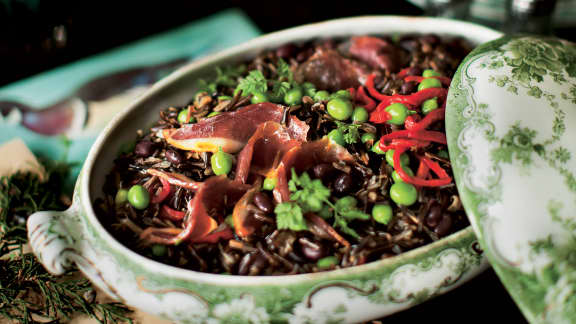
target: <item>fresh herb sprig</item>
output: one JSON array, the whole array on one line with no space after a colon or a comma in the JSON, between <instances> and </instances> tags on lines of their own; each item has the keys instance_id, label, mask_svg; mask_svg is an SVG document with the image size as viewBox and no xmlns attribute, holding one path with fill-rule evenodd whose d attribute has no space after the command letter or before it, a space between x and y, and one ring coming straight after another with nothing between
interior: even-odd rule
<instances>
[{"instance_id":1,"label":"fresh herb sprig","mask_svg":"<svg viewBox=\"0 0 576 324\"><path fill-rule=\"evenodd\" d=\"M306 230L307 228L304 218L304 214L308 212L318 213L328 219L334 218L334 226L340 228L344 233L359 239L359 235L348 224L353 220L369 220L371 216L356 208L355 202L351 204L346 202L354 199L341 199L334 203L330 201L331 191L322 183L320 179L311 179L307 173L305 172L298 176L293 168L289 183L289 189L292 193L290 197L291 200L277 205L275 209L277 220L277 227L280 229L290 229L295 231Z\"/></svg>"},{"instance_id":2,"label":"fresh herb sprig","mask_svg":"<svg viewBox=\"0 0 576 324\"><path fill-rule=\"evenodd\" d=\"M271 101L279 103L290 90L300 86L294 79L293 73L289 64L284 61L283 59L279 58L276 63L275 70L276 72L274 78L267 79L260 70L253 70L249 71L248 75L241 80L235 90L235 91L242 91L243 95L263 94L267 93Z\"/></svg>"},{"instance_id":3,"label":"fresh herb sprig","mask_svg":"<svg viewBox=\"0 0 576 324\"><path fill-rule=\"evenodd\" d=\"M337 126L337 129L341 132L342 132L344 140L347 144L354 144L361 140L360 139L360 134L359 130L361 126L361 124L346 123L338 121L335 121Z\"/></svg>"},{"instance_id":4,"label":"fresh herb sprig","mask_svg":"<svg viewBox=\"0 0 576 324\"><path fill-rule=\"evenodd\" d=\"M8 320L17 323L36 323L43 322L58 323L68 320L77 313L89 315L102 323L132 322L128 315L131 311L124 305L117 303L101 303L93 301L89 296L94 295L94 291L89 281L85 279L78 279L78 271L72 271L62 277L56 277L47 272L32 253L23 253L23 246L27 241L25 224L28 216L39 210L62 210L68 207L70 201L64 191L66 179L70 173L71 164L44 161L46 172L44 181L40 181L37 175L30 173L18 173L11 176L0 178L0 322Z\"/></svg>"},{"instance_id":5,"label":"fresh herb sprig","mask_svg":"<svg viewBox=\"0 0 576 324\"><path fill-rule=\"evenodd\" d=\"M219 86L230 87L236 87L238 83L237 79L246 71L246 65L238 65L237 67L231 66L219 67L215 68L216 76L212 82L209 82L204 79L199 79L197 83L197 87L199 92L206 92L210 94L213 94L217 92Z\"/></svg>"}]
</instances>

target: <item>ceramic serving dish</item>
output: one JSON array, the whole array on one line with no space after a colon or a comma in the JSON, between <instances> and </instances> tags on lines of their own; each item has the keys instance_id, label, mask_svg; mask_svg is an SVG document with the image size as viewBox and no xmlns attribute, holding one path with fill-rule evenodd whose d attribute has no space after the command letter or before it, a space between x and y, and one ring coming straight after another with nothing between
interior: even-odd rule
<instances>
[{"instance_id":1,"label":"ceramic serving dish","mask_svg":"<svg viewBox=\"0 0 576 324\"><path fill-rule=\"evenodd\" d=\"M576 128L576 44L554 38L518 35L504 37L477 47L463 62L455 75L449 91L446 116L447 136L455 179L467 214L492 266L528 320L533 323L573 323L576 319L576 258L574 253L576 245L576 221L574 211L576 207Z\"/></svg>"},{"instance_id":2,"label":"ceramic serving dish","mask_svg":"<svg viewBox=\"0 0 576 324\"><path fill-rule=\"evenodd\" d=\"M68 267L76 266L101 289L111 296L127 304L181 323L240 321L248 323L262 323L283 321L297 323L356 322L382 317L414 305L459 286L486 268L487 264L470 227L438 241L395 257L355 267L319 273L285 276L251 277L207 274L176 268L150 260L128 249L115 240L98 221L91 203L102 194L104 179L123 144L134 140L136 130L151 124L157 119L158 111L165 107L183 105L189 101L197 78L207 76L219 65L240 61L255 55L266 48L274 48L282 44L318 38L370 34L436 33L442 35L460 35L478 44L498 38L500 34L484 27L467 23L433 18L394 17L389 16L342 19L299 27L263 36L234 48L195 62L177 71L157 84L142 97L118 115L105 129L92 147L77 182L72 207L65 212L40 212L31 216L28 223L29 237L34 252L50 272L61 275Z\"/></svg>"}]
</instances>

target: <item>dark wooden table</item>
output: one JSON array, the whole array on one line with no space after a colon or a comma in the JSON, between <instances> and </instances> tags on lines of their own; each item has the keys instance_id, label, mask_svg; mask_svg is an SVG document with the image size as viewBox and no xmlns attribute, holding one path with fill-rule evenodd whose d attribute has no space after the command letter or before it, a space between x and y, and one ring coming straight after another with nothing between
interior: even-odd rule
<instances>
[{"instance_id":1,"label":"dark wooden table","mask_svg":"<svg viewBox=\"0 0 576 324\"><path fill-rule=\"evenodd\" d=\"M46 1L40 0L34 13L17 4L22 1L13 1L14 5L9 16L0 1L0 86L57 66L172 28L230 7L241 8L264 33L298 25L332 18L365 15L393 14L400 15L422 15L421 10L404 1L333 1L329 4L317 2L296 0L285 2L207 1L203 3L196 1L171 2L145 1L132 2L112 1ZM384 323L484 323L495 322L522 323L526 322L493 271L490 269L462 287L408 310L380 320ZM65 40L59 39L58 30L54 26L65 26L67 34ZM565 38L575 37L573 31L557 31Z\"/></svg>"}]
</instances>

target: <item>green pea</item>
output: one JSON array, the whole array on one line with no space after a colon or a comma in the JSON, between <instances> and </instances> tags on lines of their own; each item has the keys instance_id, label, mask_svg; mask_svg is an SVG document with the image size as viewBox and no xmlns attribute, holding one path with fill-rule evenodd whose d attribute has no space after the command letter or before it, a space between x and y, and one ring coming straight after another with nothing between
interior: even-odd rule
<instances>
[{"instance_id":1,"label":"green pea","mask_svg":"<svg viewBox=\"0 0 576 324\"><path fill-rule=\"evenodd\" d=\"M379 145L379 141L376 141L372 147L371 150L373 152L380 155L386 154L386 152L385 152L381 149Z\"/></svg>"},{"instance_id":2,"label":"green pea","mask_svg":"<svg viewBox=\"0 0 576 324\"><path fill-rule=\"evenodd\" d=\"M290 90L285 94L284 98L284 102L288 105L292 106L301 104L303 95L302 89L301 89L297 87Z\"/></svg>"},{"instance_id":3,"label":"green pea","mask_svg":"<svg viewBox=\"0 0 576 324\"><path fill-rule=\"evenodd\" d=\"M425 100L422 105L422 111L425 115L434 110L438 108L438 105L437 98L430 98L432 99Z\"/></svg>"},{"instance_id":4,"label":"green pea","mask_svg":"<svg viewBox=\"0 0 576 324\"><path fill-rule=\"evenodd\" d=\"M330 268L334 266L338 263L338 258L334 256L327 256L329 257L325 257L317 261L317 267L321 269L326 269Z\"/></svg>"},{"instance_id":5,"label":"green pea","mask_svg":"<svg viewBox=\"0 0 576 324\"><path fill-rule=\"evenodd\" d=\"M350 100L352 99L352 97L351 93L347 90L339 90L332 94L332 98L338 98Z\"/></svg>"},{"instance_id":6,"label":"green pea","mask_svg":"<svg viewBox=\"0 0 576 324\"><path fill-rule=\"evenodd\" d=\"M429 77L440 76L442 75L438 72L432 69L427 69L423 71L422 76L425 77Z\"/></svg>"},{"instance_id":7,"label":"green pea","mask_svg":"<svg viewBox=\"0 0 576 324\"><path fill-rule=\"evenodd\" d=\"M394 182L403 182L403 180L402 180L397 172L398 171L393 171L392 176ZM413 177L414 175L413 171L409 168L407 167L402 168L404 169L405 173L409 174L408 175Z\"/></svg>"},{"instance_id":8,"label":"green pea","mask_svg":"<svg viewBox=\"0 0 576 324\"><path fill-rule=\"evenodd\" d=\"M438 156L445 159L449 159L449 153L445 150L441 150L437 153L437 157Z\"/></svg>"},{"instance_id":9,"label":"green pea","mask_svg":"<svg viewBox=\"0 0 576 324\"><path fill-rule=\"evenodd\" d=\"M382 224L387 225L390 221L391 220L393 215L393 211L391 206L386 204L377 204L373 206L372 212L372 216L375 221Z\"/></svg>"},{"instance_id":10,"label":"green pea","mask_svg":"<svg viewBox=\"0 0 576 324\"><path fill-rule=\"evenodd\" d=\"M161 257L167 254L167 248L165 245L161 244L155 244L151 246L152 254L157 257Z\"/></svg>"},{"instance_id":11,"label":"green pea","mask_svg":"<svg viewBox=\"0 0 576 324\"><path fill-rule=\"evenodd\" d=\"M388 163L390 165L394 167L394 162L393 157L395 150L393 149L389 149L391 150L386 151L386 160ZM400 156L400 160L402 165L406 166L409 165L410 161L410 159L408 155L404 153L403 152Z\"/></svg>"},{"instance_id":12,"label":"green pea","mask_svg":"<svg viewBox=\"0 0 576 324\"><path fill-rule=\"evenodd\" d=\"M357 199L351 196L346 196L337 200L335 205L337 209L352 209L356 206L358 202Z\"/></svg>"},{"instance_id":13,"label":"green pea","mask_svg":"<svg viewBox=\"0 0 576 324\"><path fill-rule=\"evenodd\" d=\"M374 141L376 139L376 135L373 133L364 133L361 137L361 142L364 143L365 143L371 140Z\"/></svg>"},{"instance_id":14,"label":"green pea","mask_svg":"<svg viewBox=\"0 0 576 324\"><path fill-rule=\"evenodd\" d=\"M214 111L210 113L206 116L207 118L219 115L221 114L221 112L215 111Z\"/></svg>"},{"instance_id":15,"label":"green pea","mask_svg":"<svg viewBox=\"0 0 576 324\"><path fill-rule=\"evenodd\" d=\"M387 123L397 125L404 125L405 120L408 115L408 111L407 107L403 104L399 103L394 103L385 108L385 111L389 114L391 118L387 121Z\"/></svg>"},{"instance_id":16,"label":"green pea","mask_svg":"<svg viewBox=\"0 0 576 324\"><path fill-rule=\"evenodd\" d=\"M345 144L344 136L343 132L338 129L334 129L327 134L327 136L331 141L336 143L342 146L345 146L346 142Z\"/></svg>"},{"instance_id":17,"label":"green pea","mask_svg":"<svg viewBox=\"0 0 576 324\"><path fill-rule=\"evenodd\" d=\"M218 152L214 153L211 158L211 166L213 170L215 175L226 175L231 171L233 163L233 157L232 155L222 151L221 146Z\"/></svg>"},{"instance_id":18,"label":"green pea","mask_svg":"<svg viewBox=\"0 0 576 324\"><path fill-rule=\"evenodd\" d=\"M414 186L410 184L403 182L397 182L392 185L390 189L390 197L396 204L400 205L409 206L413 204L417 201L418 197L418 192Z\"/></svg>"},{"instance_id":19,"label":"green pea","mask_svg":"<svg viewBox=\"0 0 576 324\"><path fill-rule=\"evenodd\" d=\"M190 120L187 120L188 113L188 109L182 109L178 115L177 119L180 124L194 123L196 120L192 115L190 118Z\"/></svg>"},{"instance_id":20,"label":"green pea","mask_svg":"<svg viewBox=\"0 0 576 324\"><path fill-rule=\"evenodd\" d=\"M274 189L277 183L277 179L276 177L272 178L268 178L268 177L264 179L263 184L263 189L266 190L270 191Z\"/></svg>"},{"instance_id":21,"label":"green pea","mask_svg":"<svg viewBox=\"0 0 576 324\"><path fill-rule=\"evenodd\" d=\"M326 101L330 100L330 95L328 91L322 90L321 91L317 91L313 98L314 100L318 102L319 101Z\"/></svg>"},{"instance_id":22,"label":"green pea","mask_svg":"<svg viewBox=\"0 0 576 324\"><path fill-rule=\"evenodd\" d=\"M349 119L353 113L353 108L352 103L348 100L337 97L328 101L327 106L327 110L329 115L336 119L341 121Z\"/></svg>"},{"instance_id":23,"label":"green pea","mask_svg":"<svg viewBox=\"0 0 576 324\"><path fill-rule=\"evenodd\" d=\"M128 190L126 189L119 189L115 197L115 203L116 205L120 205L124 204L127 200Z\"/></svg>"},{"instance_id":24,"label":"green pea","mask_svg":"<svg viewBox=\"0 0 576 324\"><path fill-rule=\"evenodd\" d=\"M251 103L254 104L268 102L269 100L269 99L266 93L259 92L255 92L252 94Z\"/></svg>"},{"instance_id":25,"label":"green pea","mask_svg":"<svg viewBox=\"0 0 576 324\"><path fill-rule=\"evenodd\" d=\"M418 87L418 91L429 88L441 88L442 86L441 82L438 79L434 78L429 78L422 80Z\"/></svg>"},{"instance_id":26,"label":"green pea","mask_svg":"<svg viewBox=\"0 0 576 324\"><path fill-rule=\"evenodd\" d=\"M309 82L306 82L302 84L302 88L304 89L304 93L305 95L310 97L314 97L317 92L316 88L315 88L314 84L313 84Z\"/></svg>"},{"instance_id":27,"label":"green pea","mask_svg":"<svg viewBox=\"0 0 576 324\"><path fill-rule=\"evenodd\" d=\"M127 198L129 203L136 209L142 210L147 208L150 200L149 193L143 186L139 185L133 185L129 190L127 194Z\"/></svg>"},{"instance_id":28,"label":"green pea","mask_svg":"<svg viewBox=\"0 0 576 324\"><path fill-rule=\"evenodd\" d=\"M352 117L352 121L357 122L367 122L369 119L369 115L367 111L364 107L356 107L353 112Z\"/></svg>"}]
</instances>

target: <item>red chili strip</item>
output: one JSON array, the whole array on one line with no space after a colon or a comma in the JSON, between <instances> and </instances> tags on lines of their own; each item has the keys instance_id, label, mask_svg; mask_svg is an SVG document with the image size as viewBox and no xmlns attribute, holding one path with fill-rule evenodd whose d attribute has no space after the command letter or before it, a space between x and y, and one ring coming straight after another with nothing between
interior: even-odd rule
<instances>
[{"instance_id":1,"label":"red chili strip","mask_svg":"<svg viewBox=\"0 0 576 324\"><path fill-rule=\"evenodd\" d=\"M391 140L389 144L385 144L384 142L380 141L379 144L380 149L384 151L385 152L391 149L396 149L399 147L414 147L418 148L423 147L427 147L431 143L428 141L417 140L411 139L402 138L400 139L395 139Z\"/></svg>"},{"instance_id":2,"label":"red chili strip","mask_svg":"<svg viewBox=\"0 0 576 324\"><path fill-rule=\"evenodd\" d=\"M162 184L162 188L161 188L159 193L155 194L152 195L152 199L151 202L156 204L160 203L166 199L169 195L171 192L171 187L169 182L164 178L159 178Z\"/></svg>"},{"instance_id":3,"label":"red chili strip","mask_svg":"<svg viewBox=\"0 0 576 324\"><path fill-rule=\"evenodd\" d=\"M440 178L450 178L450 177L446 171L435 161L434 161L429 158L424 156L423 158L422 156L422 160L426 165L428 167Z\"/></svg>"},{"instance_id":4,"label":"red chili strip","mask_svg":"<svg viewBox=\"0 0 576 324\"><path fill-rule=\"evenodd\" d=\"M443 85L447 87L451 84L451 79L447 77L443 76L434 76L430 77L416 76L406 76L405 75L404 80L408 82L415 82L419 83L423 81L424 79L431 78L438 79L442 84Z\"/></svg>"},{"instance_id":5,"label":"red chili strip","mask_svg":"<svg viewBox=\"0 0 576 324\"><path fill-rule=\"evenodd\" d=\"M443 88L428 88L409 95L403 95L383 96L382 100L371 114L370 121L376 123L383 123L387 121L384 113L386 108L393 103L401 103L412 109L420 106L426 100L434 98L438 98L438 100L444 101L447 94L447 90Z\"/></svg>"},{"instance_id":6,"label":"red chili strip","mask_svg":"<svg viewBox=\"0 0 576 324\"><path fill-rule=\"evenodd\" d=\"M437 174L441 177L437 179L430 179L430 180L414 177L407 174L403 168L400 157L407 149L407 147L400 147L394 151L393 159L395 168L395 170L403 181L417 186L430 187L444 186L445 185L450 184L452 180L443 169L445 177L440 176L437 172ZM431 169L436 173L432 167L424 159L423 157L422 161Z\"/></svg>"},{"instance_id":7,"label":"red chili strip","mask_svg":"<svg viewBox=\"0 0 576 324\"><path fill-rule=\"evenodd\" d=\"M363 86L359 86L357 91L356 92L355 99L358 101L362 102L363 105L366 110L370 112L376 108L376 104L375 100L374 100L367 95Z\"/></svg>"},{"instance_id":8,"label":"red chili strip","mask_svg":"<svg viewBox=\"0 0 576 324\"><path fill-rule=\"evenodd\" d=\"M417 140L434 142L442 144L447 144L446 137L444 133L436 131L420 130L399 130L382 136L380 141L388 141L399 138L413 139Z\"/></svg>"},{"instance_id":9,"label":"red chili strip","mask_svg":"<svg viewBox=\"0 0 576 324\"><path fill-rule=\"evenodd\" d=\"M166 219L168 219L172 221L180 221L184 218L186 213L182 211L180 211L173 209L166 205L163 205L160 212L160 216Z\"/></svg>"},{"instance_id":10,"label":"red chili strip","mask_svg":"<svg viewBox=\"0 0 576 324\"><path fill-rule=\"evenodd\" d=\"M429 167L427 166L425 162L420 159L420 161L416 176L417 178L424 179L424 180L428 178L430 171Z\"/></svg>"},{"instance_id":11,"label":"red chili strip","mask_svg":"<svg viewBox=\"0 0 576 324\"><path fill-rule=\"evenodd\" d=\"M416 114L408 116L405 120L404 125L406 129L413 129L421 120L421 119L420 115Z\"/></svg>"},{"instance_id":12,"label":"red chili strip","mask_svg":"<svg viewBox=\"0 0 576 324\"><path fill-rule=\"evenodd\" d=\"M405 123L406 130L407 129L416 131L417 130L422 130L427 128L432 124L445 118L445 108L438 108L431 111L419 122L414 125L410 125L410 127Z\"/></svg>"},{"instance_id":13,"label":"red chili strip","mask_svg":"<svg viewBox=\"0 0 576 324\"><path fill-rule=\"evenodd\" d=\"M405 75L410 71L411 67L406 67L408 68L405 68L401 70L397 73L397 77L399 78L403 78L407 76Z\"/></svg>"}]
</instances>

